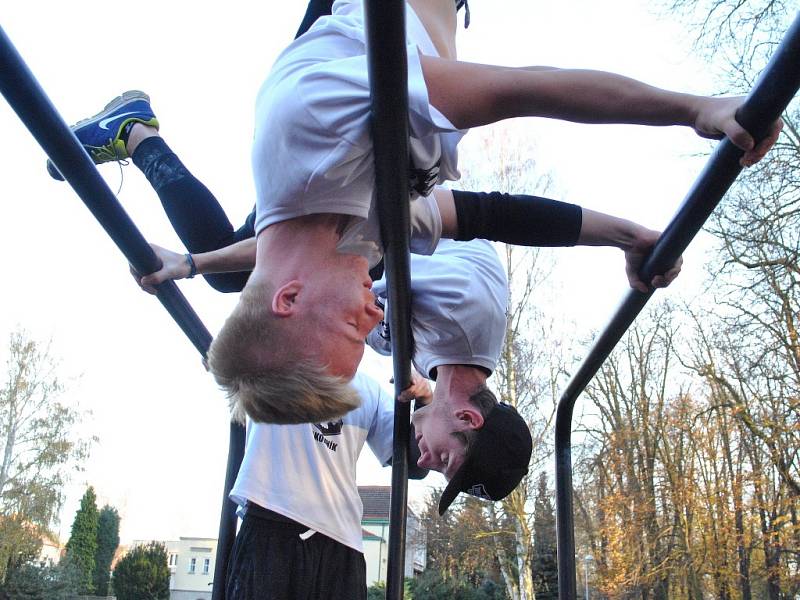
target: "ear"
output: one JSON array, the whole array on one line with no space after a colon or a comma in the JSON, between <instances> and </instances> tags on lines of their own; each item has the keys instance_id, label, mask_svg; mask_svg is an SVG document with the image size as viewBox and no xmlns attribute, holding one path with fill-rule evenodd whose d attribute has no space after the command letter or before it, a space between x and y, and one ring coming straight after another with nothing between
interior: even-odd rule
<instances>
[{"instance_id":1,"label":"ear","mask_svg":"<svg viewBox=\"0 0 800 600\"><path fill-rule=\"evenodd\" d=\"M289 317L296 313L298 307L297 302L299 295L302 290L303 286L301 282L297 280L292 280L280 287L273 296L271 306L273 312L276 316L283 317Z\"/></svg>"},{"instance_id":2,"label":"ear","mask_svg":"<svg viewBox=\"0 0 800 600\"><path fill-rule=\"evenodd\" d=\"M471 408L463 408L455 411L455 416L464 429L480 429L484 423L484 417L477 409Z\"/></svg>"}]
</instances>

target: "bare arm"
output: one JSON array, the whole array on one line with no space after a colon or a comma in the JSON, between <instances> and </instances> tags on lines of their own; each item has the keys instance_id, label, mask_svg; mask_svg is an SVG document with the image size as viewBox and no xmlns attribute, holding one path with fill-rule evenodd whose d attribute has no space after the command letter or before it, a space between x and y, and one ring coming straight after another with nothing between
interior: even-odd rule
<instances>
[{"instance_id":1,"label":"bare arm","mask_svg":"<svg viewBox=\"0 0 800 600\"><path fill-rule=\"evenodd\" d=\"M562 244L550 244L560 245L612 246L624 250L626 262L626 272L630 286L644 292L648 291L648 286L638 278L638 271L642 262L655 244L661 234L630 221L595 211L580 208L580 228L577 239L572 238ZM442 218L442 237L453 239L465 239L460 235L458 219L453 192L443 188L436 188L433 193ZM666 287L679 274L683 259L679 259L667 273L654 277L650 284L654 287ZM517 218L514 223L525 223L537 214L533 205L529 211L527 202L516 201ZM525 230L522 236L517 235L520 228L516 225L513 239L515 243L532 246L539 246L534 235L525 240ZM502 231L487 231L473 237L486 237L494 240L508 242L512 239L504 236ZM525 201L536 202L534 197L519 197ZM562 219L572 213L565 213L557 218ZM576 218L574 222L577 228L578 222Z\"/></svg>"},{"instance_id":2,"label":"bare arm","mask_svg":"<svg viewBox=\"0 0 800 600\"><path fill-rule=\"evenodd\" d=\"M459 128L475 127L514 117L534 116L586 123L621 123L657 126L679 125L692 127L700 136L717 139L727 134L731 141L746 152L741 161L744 167L759 161L775 142L782 126L780 119L774 123L766 139L757 145L749 134L735 121L734 114L743 101L741 97L706 97L664 90L621 75L599 71L540 67L518 68L503 68L423 56L422 65L431 103Z\"/></svg>"},{"instance_id":3,"label":"bare arm","mask_svg":"<svg viewBox=\"0 0 800 600\"><path fill-rule=\"evenodd\" d=\"M191 255L196 267L196 274L223 273L227 272L250 271L255 267L256 243L255 238L249 238L233 244L213 251ZM180 254L152 244L150 245L162 263L162 268L158 271L143 277L132 271L140 286L149 293L155 293L155 286L169 279L180 279L188 277L191 271L191 267L184 254Z\"/></svg>"},{"instance_id":4,"label":"bare arm","mask_svg":"<svg viewBox=\"0 0 800 600\"><path fill-rule=\"evenodd\" d=\"M582 225L577 245L594 246L611 246L619 248L625 253L626 267L626 273L631 287L642 292L648 292L648 285L639 278L638 271L642 263L660 237L660 232L648 229L631 221L583 208L582 213ZM682 256L665 274L654 277L651 282L652 286L658 288L668 286L680 273L683 261Z\"/></svg>"}]
</instances>

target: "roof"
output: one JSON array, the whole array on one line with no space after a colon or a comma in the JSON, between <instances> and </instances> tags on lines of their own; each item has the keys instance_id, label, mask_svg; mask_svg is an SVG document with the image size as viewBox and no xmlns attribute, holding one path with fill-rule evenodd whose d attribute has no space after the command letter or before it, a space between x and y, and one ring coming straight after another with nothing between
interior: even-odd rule
<instances>
[{"instance_id":1,"label":"roof","mask_svg":"<svg viewBox=\"0 0 800 600\"><path fill-rule=\"evenodd\" d=\"M388 520L390 513L390 506L391 486L359 486L358 490L363 506L363 513L362 520L377 519Z\"/></svg>"},{"instance_id":2,"label":"roof","mask_svg":"<svg viewBox=\"0 0 800 600\"><path fill-rule=\"evenodd\" d=\"M390 517L390 508L391 486L358 486L358 490L363 506L363 512L362 521L373 520L384 520L388 521ZM408 507L409 514L415 514L412 509Z\"/></svg>"}]
</instances>

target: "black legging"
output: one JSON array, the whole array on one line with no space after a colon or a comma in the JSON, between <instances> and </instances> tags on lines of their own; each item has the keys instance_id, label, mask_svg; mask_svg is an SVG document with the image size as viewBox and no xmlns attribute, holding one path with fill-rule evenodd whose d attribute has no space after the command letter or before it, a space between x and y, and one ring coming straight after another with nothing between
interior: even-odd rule
<instances>
[{"instance_id":1,"label":"black legging","mask_svg":"<svg viewBox=\"0 0 800 600\"><path fill-rule=\"evenodd\" d=\"M133 162L145 175L155 190L174 229L190 253L199 253L215 250L254 236L255 209L248 216L244 224L235 230L216 198L185 166L160 136L144 139L132 155ZM221 292L237 292L242 290L249 276L249 272L237 272L205 275L206 281L215 289ZM321 16L331 14L332 0L310 0L304 17L296 36L302 35Z\"/></svg>"}]
</instances>

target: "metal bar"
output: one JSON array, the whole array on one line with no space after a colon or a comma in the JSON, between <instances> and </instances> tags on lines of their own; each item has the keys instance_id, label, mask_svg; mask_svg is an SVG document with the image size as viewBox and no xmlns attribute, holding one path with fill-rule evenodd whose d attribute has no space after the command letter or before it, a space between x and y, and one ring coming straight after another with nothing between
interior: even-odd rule
<instances>
[{"instance_id":1,"label":"metal bar","mask_svg":"<svg viewBox=\"0 0 800 600\"><path fill-rule=\"evenodd\" d=\"M410 328L409 200L408 177L409 172L407 62L405 32L405 2L401 0L365 0L365 16L367 36L367 49L372 107L372 136L375 156L376 194L385 258L395 386L395 396L410 384L410 363L412 343ZM386 591L386 599L402 599L403 594L407 507L408 443L410 432L410 403L396 403L394 427L389 539Z\"/></svg>"},{"instance_id":2,"label":"metal bar","mask_svg":"<svg viewBox=\"0 0 800 600\"><path fill-rule=\"evenodd\" d=\"M556 453L557 544L560 600L573 600L577 598L572 485L571 440L571 424L574 403L653 294L630 291L606 328L601 334L568 385L559 402L555 427ZM640 277L649 282L655 274L662 273L683 253L741 171L739 160L744 153L725 138L717 147L680 207L640 270ZM737 114L737 119L757 140L764 137L771 123L781 115L800 87L800 12Z\"/></svg>"},{"instance_id":3,"label":"metal bar","mask_svg":"<svg viewBox=\"0 0 800 600\"><path fill-rule=\"evenodd\" d=\"M230 422L228 458L222 501L213 579L211 600L225 600L228 560L235 540L237 523L236 506L229 498L229 494L235 482L244 456L245 440L245 428L241 424Z\"/></svg>"},{"instance_id":4,"label":"metal bar","mask_svg":"<svg viewBox=\"0 0 800 600\"><path fill-rule=\"evenodd\" d=\"M130 263L139 273L148 274L158 270L161 266L159 260L98 172L91 159L54 107L1 27L0 30L0 91L31 133ZM212 337L172 280L158 286L158 298L200 353L205 356Z\"/></svg>"},{"instance_id":5,"label":"metal bar","mask_svg":"<svg viewBox=\"0 0 800 600\"><path fill-rule=\"evenodd\" d=\"M162 267L159 260L98 172L91 159L58 113L2 28L0 26L0 91L25 125L84 203L122 252L128 261L139 273L149 274ZM235 507L227 498L243 455L244 441L244 428L232 422L227 471L215 568L215 580L222 583L214 586L212 598L218 600L224 599L224 574L236 527ZM212 337L174 282L170 280L157 286L157 297L201 355L206 356Z\"/></svg>"}]
</instances>

